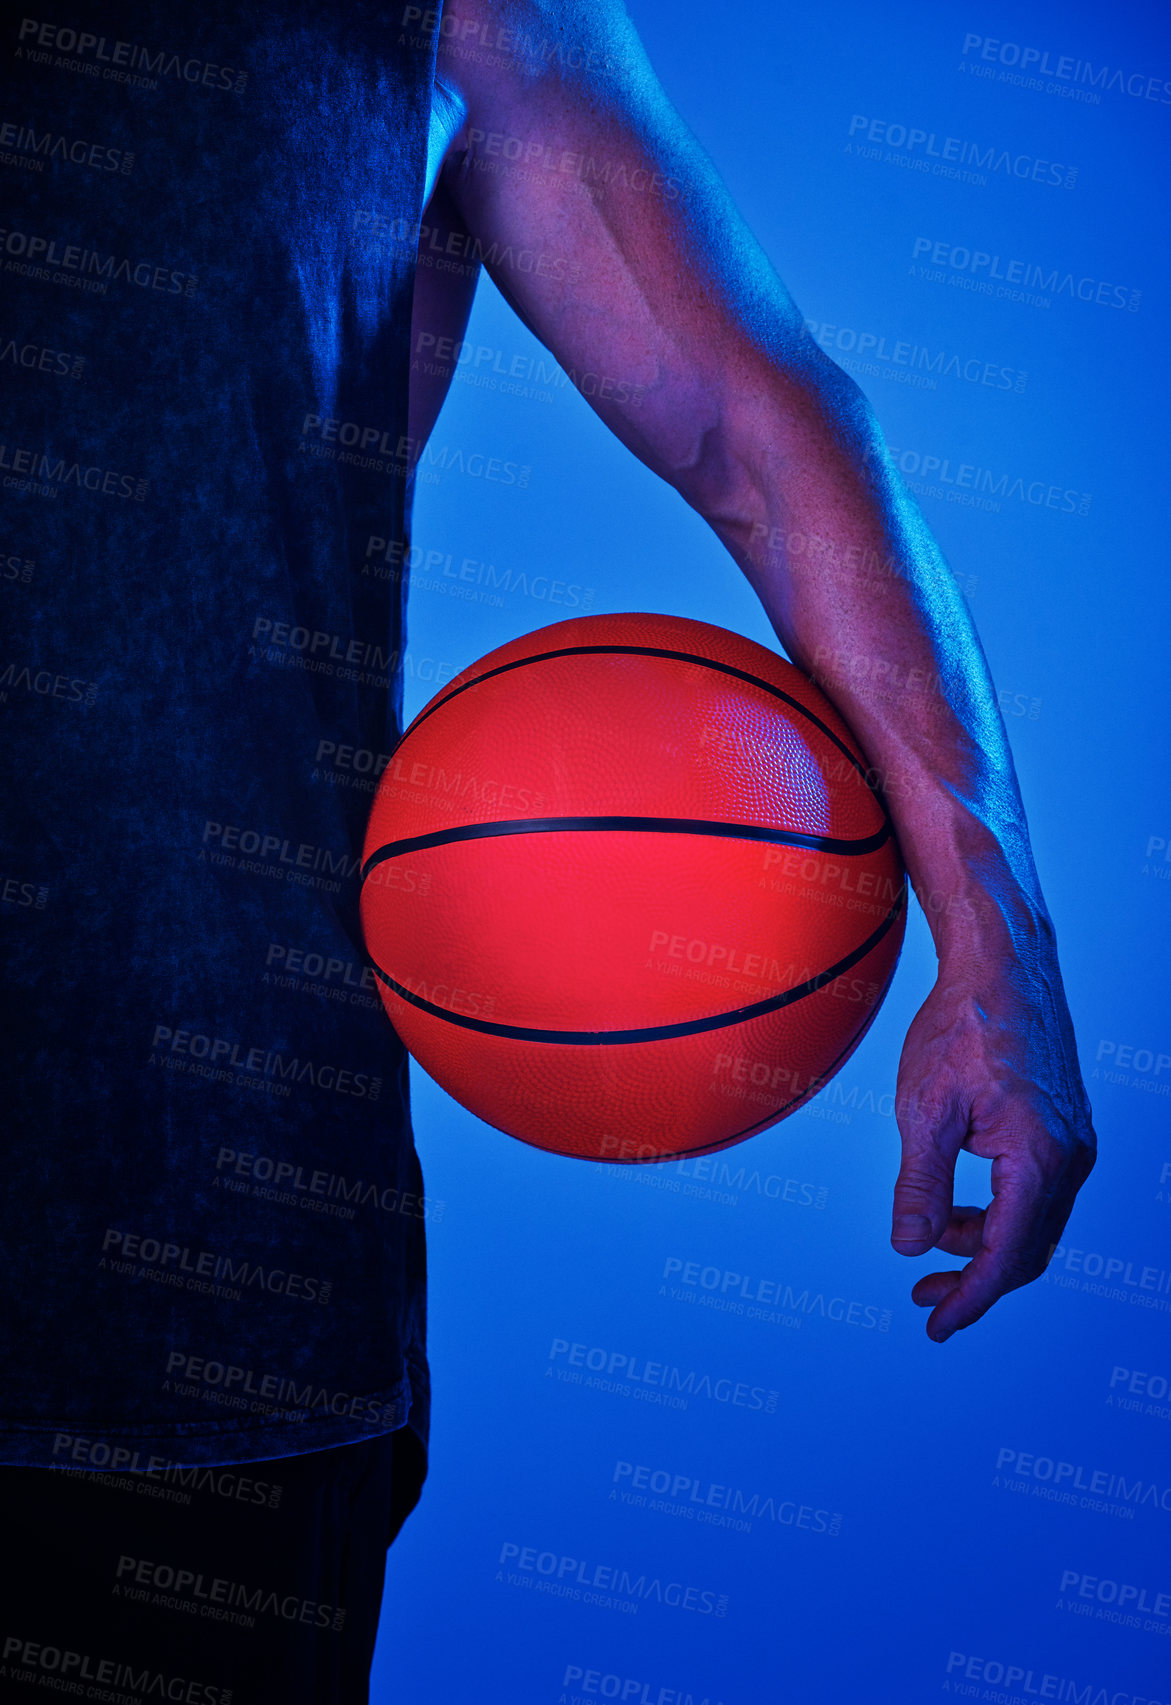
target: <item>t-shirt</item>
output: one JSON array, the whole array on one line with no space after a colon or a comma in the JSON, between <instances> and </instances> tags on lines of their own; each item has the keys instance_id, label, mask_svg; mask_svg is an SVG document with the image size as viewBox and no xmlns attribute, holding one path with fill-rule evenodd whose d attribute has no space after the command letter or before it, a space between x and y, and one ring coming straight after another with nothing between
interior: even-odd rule
<instances>
[{"instance_id":1,"label":"t-shirt","mask_svg":"<svg viewBox=\"0 0 1171 1705\"><path fill-rule=\"evenodd\" d=\"M358 928L358 864L374 786L399 731L404 645L410 311L434 69L438 9L339 0L79 0L49 17L12 15L0 40L0 286L0 497L0 761L5 769L0 871L7 986L3 1265L0 1283L4 1346L0 1461L101 1467L242 1461L334 1446L408 1424L426 1438L424 1191L409 1127L405 1054L384 1013Z\"/></svg>"}]
</instances>

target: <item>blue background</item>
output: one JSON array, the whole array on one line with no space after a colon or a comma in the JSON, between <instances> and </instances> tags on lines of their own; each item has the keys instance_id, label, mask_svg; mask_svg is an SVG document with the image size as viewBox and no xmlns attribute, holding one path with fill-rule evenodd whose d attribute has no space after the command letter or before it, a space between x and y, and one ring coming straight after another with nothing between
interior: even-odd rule
<instances>
[{"instance_id":1,"label":"blue background","mask_svg":"<svg viewBox=\"0 0 1171 1705\"><path fill-rule=\"evenodd\" d=\"M1171 1399L1151 1403L1134 1373L1171 1381L1169 1312L1139 1304L1171 1280L1171 1042L1162 929L1171 900L1171 807L1165 791L1167 602L1161 432L1166 392L1165 183L1170 106L1108 90L1086 103L1005 81L963 43L969 32L1158 78L1171 76L1166 29L1155 7L929 4L705 7L696 0L635 0L631 11L668 93L707 150L808 320L837 329L831 352L857 362L848 333L869 333L994 366L993 385L936 372L934 386L900 383L890 360L854 368L914 489L920 455L1077 493L1073 514L1009 495L980 510L922 490L919 500L969 601L1000 692L1061 954L1103 1155L1047 1276L942 1348L928 1343L908 1290L926 1262L899 1259L887 1242L898 1142L890 1101L902 1035L933 979L931 939L916 912L892 992L870 1035L835 1083L799 1115L705 1164L611 1170L541 1154L482 1126L413 1067L416 1129L431 1201L431 1341L435 1394L431 1476L420 1507L391 1551L372 1697L402 1705L548 1705L607 1696L675 1705L1006 1698L1171 1698L1171 1600L1128 1625L1106 1586L1062 1591L1066 1574L1171 1594ZM594 610L662 609L720 623L776 646L762 609L704 524L610 437L487 281L480 282L468 342L534 361L535 400L483 387L461 368L432 444L491 451L532 469L527 488L425 469L416 506L416 545L592 588ZM411 591L407 715L462 666L509 637L579 612L515 591L492 604L458 599L434 572ZM1056 295L1045 309L913 275L917 237L988 250L1142 292L1133 310ZM557 1378L559 1339L776 1392L772 1414L693 1395L682 1411ZM727 1595L723 1617L644 1601L633 1616L540 1591L541 1574L499 1561L510 1544ZM662 1276L671 1257L859 1303L868 1327L810 1311L786 1327L671 1298ZM907 147L860 154L854 114L1061 165L1061 186L989 170L974 184L909 168ZM622 1462L759 1497L747 1533L610 1497ZM1046 1498L1057 1462L1125 1479L1114 1514ZM987 1167L961 1156L959 1198L987 1200ZM829 1513L803 1527L770 1518L767 1499Z\"/></svg>"}]
</instances>

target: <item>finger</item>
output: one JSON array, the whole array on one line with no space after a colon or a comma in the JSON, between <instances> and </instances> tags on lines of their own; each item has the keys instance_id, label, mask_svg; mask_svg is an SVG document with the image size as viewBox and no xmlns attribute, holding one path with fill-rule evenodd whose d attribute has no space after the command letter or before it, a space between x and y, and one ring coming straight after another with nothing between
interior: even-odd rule
<instances>
[{"instance_id":1,"label":"finger","mask_svg":"<svg viewBox=\"0 0 1171 1705\"><path fill-rule=\"evenodd\" d=\"M986 1210L969 1207L953 1208L947 1227L935 1246L950 1255L972 1257L983 1247L983 1232ZM960 1269L922 1275L911 1291L911 1300L919 1306L932 1306L939 1301L960 1281Z\"/></svg>"},{"instance_id":2,"label":"finger","mask_svg":"<svg viewBox=\"0 0 1171 1705\"><path fill-rule=\"evenodd\" d=\"M1002 1263L989 1251L983 1250L959 1272L933 1276L943 1282L930 1289L924 1284L924 1305L935 1304L926 1324L927 1335L939 1343L946 1342L956 1331L975 1323L1002 1296L1017 1284L1004 1282Z\"/></svg>"},{"instance_id":3,"label":"finger","mask_svg":"<svg viewBox=\"0 0 1171 1705\"><path fill-rule=\"evenodd\" d=\"M1042 1269L1043 1258L1037 1255L1039 1211L1048 1194L1040 1170L1002 1157L993 1162L992 1175L993 1201L984 1216L981 1248L957 1275L940 1275L957 1281L937 1288L942 1292L927 1323L927 1334L939 1343L980 1318L1002 1295L1024 1283Z\"/></svg>"},{"instance_id":4,"label":"finger","mask_svg":"<svg viewBox=\"0 0 1171 1705\"><path fill-rule=\"evenodd\" d=\"M982 1246L984 1222L986 1211L978 1207L953 1207L946 1229L937 1242L937 1247L948 1254L963 1257L973 1257Z\"/></svg>"},{"instance_id":5,"label":"finger","mask_svg":"<svg viewBox=\"0 0 1171 1705\"><path fill-rule=\"evenodd\" d=\"M903 1138L902 1161L894 1192L891 1244L899 1253L918 1256L934 1246L945 1233L951 1218L955 1161L967 1130L967 1116L954 1108L941 1116L915 1111L907 1115L905 1124L900 1120Z\"/></svg>"},{"instance_id":6,"label":"finger","mask_svg":"<svg viewBox=\"0 0 1171 1705\"><path fill-rule=\"evenodd\" d=\"M933 1308L959 1285L962 1270L954 1269L921 1276L912 1289L911 1296L913 1303L920 1307Z\"/></svg>"}]
</instances>

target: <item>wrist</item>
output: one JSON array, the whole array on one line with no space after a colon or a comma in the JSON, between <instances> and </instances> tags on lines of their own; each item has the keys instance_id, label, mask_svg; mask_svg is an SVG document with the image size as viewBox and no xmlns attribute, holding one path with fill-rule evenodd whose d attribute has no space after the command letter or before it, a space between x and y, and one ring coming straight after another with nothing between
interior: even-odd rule
<instances>
[{"instance_id":1,"label":"wrist","mask_svg":"<svg viewBox=\"0 0 1171 1705\"><path fill-rule=\"evenodd\" d=\"M1055 954L1055 938L1051 920L1036 885L1029 892L1004 872L979 877L966 871L961 881L949 890L915 887L934 939L942 976L986 979L989 975L1002 976L1008 966L1026 967L1042 964Z\"/></svg>"},{"instance_id":2,"label":"wrist","mask_svg":"<svg viewBox=\"0 0 1171 1705\"><path fill-rule=\"evenodd\" d=\"M1042 896L1023 821L1014 823L1009 831L999 835L968 809L951 814L945 833L905 837L913 843L904 848L910 882L930 928L941 965L1033 960L1052 952L1054 938L1052 922Z\"/></svg>"}]
</instances>

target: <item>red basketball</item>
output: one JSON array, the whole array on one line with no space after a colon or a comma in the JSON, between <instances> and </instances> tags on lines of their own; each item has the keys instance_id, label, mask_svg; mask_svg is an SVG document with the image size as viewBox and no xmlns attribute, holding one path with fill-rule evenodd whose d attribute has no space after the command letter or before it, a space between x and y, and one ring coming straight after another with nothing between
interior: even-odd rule
<instances>
[{"instance_id":1,"label":"red basketball","mask_svg":"<svg viewBox=\"0 0 1171 1705\"><path fill-rule=\"evenodd\" d=\"M622 614L567 620L508 643L478 661L437 694L408 728L382 776L365 839L361 903L364 932L388 1014L412 1055L447 1091L480 1118L525 1142L572 1156L615 1161L658 1160L724 1148L798 1109L849 1058L881 1004L898 956L905 923L905 878L891 824L848 727L822 693L798 670L758 643L706 623L662 615Z\"/></svg>"}]
</instances>

